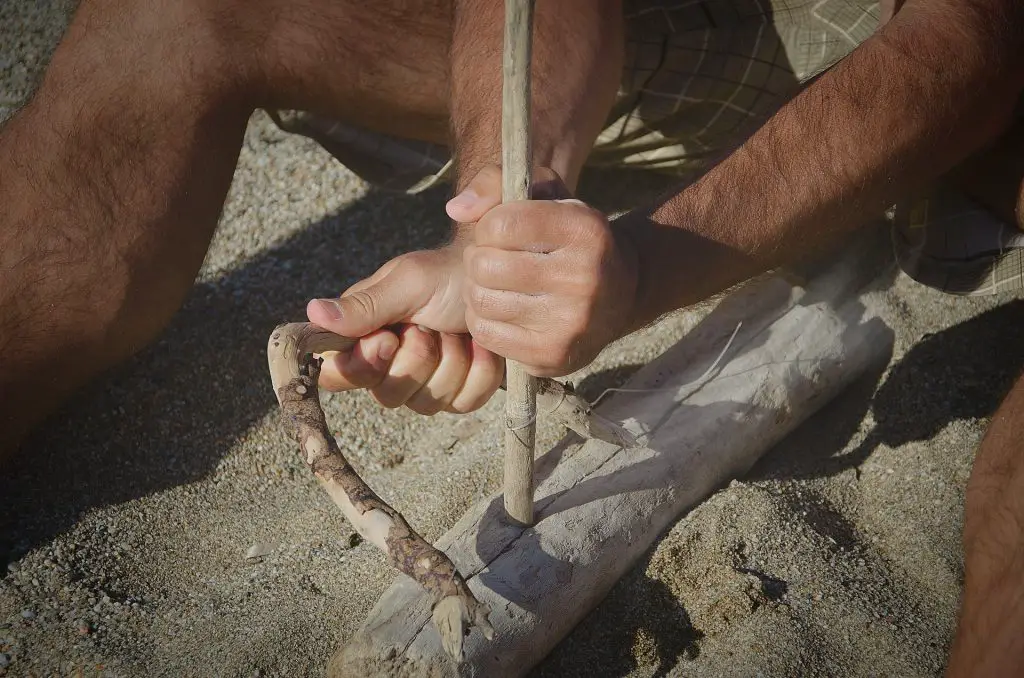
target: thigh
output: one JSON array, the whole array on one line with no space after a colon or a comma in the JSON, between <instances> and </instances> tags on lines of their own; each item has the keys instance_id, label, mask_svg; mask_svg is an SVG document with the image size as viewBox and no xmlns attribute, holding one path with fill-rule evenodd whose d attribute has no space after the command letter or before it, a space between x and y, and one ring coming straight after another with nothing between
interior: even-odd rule
<instances>
[{"instance_id":1,"label":"thigh","mask_svg":"<svg viewBox=\"0 0 1024 678\"><path fill-rule=\"evenodd\" d=\"M262 30L263 44L259 45L259 70L267 89L267 108L301 110L366 129L412 139L436 142L447 138L448 53L452 23L451 0L376 0L372 3L355 0L261 0L264 9L256 19L268 22L270 27Z\"/></svg>"}]
</instances>

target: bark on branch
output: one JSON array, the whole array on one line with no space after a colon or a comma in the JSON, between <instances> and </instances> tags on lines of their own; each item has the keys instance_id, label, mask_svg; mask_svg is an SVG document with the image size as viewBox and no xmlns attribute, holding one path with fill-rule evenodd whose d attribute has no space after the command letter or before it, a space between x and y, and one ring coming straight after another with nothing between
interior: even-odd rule
<instances>
[{"instance_id":1,"label":"bark on branch","mask_svg":"<svg viewBox=\"0 0 1024 678\"><path fill-rule=\"evenodd\" d=\"M318 394L319 359L315 355L331 351L350 351L357 340L329 332L309 323L291 323L276 327L268 343L268 360L274 392L283 411L290 419L304 459L324 488L360 534L384 552L391 564L420 584L433 599L433 620L441 636L444 648L453 658L462 659L463 637L476 625L489 640L492 636L488 607L476 600L450 559L415 532L401 515L376 495L349 464L329 431ZM550 379L539 379L538 398L545 414L587 439L599 439L625 448L637 446L636 438L622 426L594 412L590 404L575 394L571 387Z\"/></svg>"},{"instance_id":2,"label":"bark on branch","mask_svg":"<svg viewBox=\"0 0 1024 678\"><path fill-rule=\"evenodd\" d=\"M346 459L328 429L318 394L318 379L321 361L313 354L351 349L355 340L333 334L307 323L292 323L279 326L272 334L268 344L268 361L274 390L281 408L291 421L305 461L333 500L360 534L383 551L392 565L419 583L433 599L432 616L446 652L461 662L463 651L463 639L475 625L490 640L493 636L493 630L488 620L489 608L476 599L450 559L415 532L401 514L384 502L360 477Z\"/></svg>"}]
</instances>

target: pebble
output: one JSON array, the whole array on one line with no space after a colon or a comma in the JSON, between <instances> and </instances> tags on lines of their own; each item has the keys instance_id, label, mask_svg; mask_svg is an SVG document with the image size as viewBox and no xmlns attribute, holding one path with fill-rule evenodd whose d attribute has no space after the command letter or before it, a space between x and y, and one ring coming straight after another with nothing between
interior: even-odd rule
<instances>
[{"instance_id":1,"label":"pebble","mask_svg":"<svg viewBox=\"0 0 1024 678\"><path fill-rule=\"evenodd\" d=\"M273 543L257 543L250 546L246 553L245 558L248 559L252 559L265 556L271 553L275 550L277 545Z\"/></svg>"},{"instance_id":2,"label":"pebble","mask_svg":"<svg viewBox=\"0 0 1024 678\"><path fill-rule=\"evenodd\" d=\"M9 654L4 653L0 653L0 669L5 669L10 665L12 660Z\"/></svg>"},{"instance_id":3,"label":"pebble","mask_svg":"<svg viewBox=\"0 0 1024 678\"><path fill-rule=\"evenodd\" d=\"M36 618L36 614L32 609L26 609L21 612L22 617L27 620L32 620Z\"/></svg>"}]
</instances>

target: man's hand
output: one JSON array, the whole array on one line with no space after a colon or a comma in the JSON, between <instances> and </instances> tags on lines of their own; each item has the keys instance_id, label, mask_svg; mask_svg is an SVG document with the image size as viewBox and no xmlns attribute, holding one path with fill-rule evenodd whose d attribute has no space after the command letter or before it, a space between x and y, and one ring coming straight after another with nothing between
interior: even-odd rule
<instances>
[{"instance_id":1,"label":"man's hand","mask_svg":"<svg viewBox=\"0 0 1024 678\"><path fill-rule=\"evenodd\" d=\"M310 322L341 335L362 338L350 353L326 354L319 385L329 390L338 391L366 388L384 406L393 408L405 405L416 412L429 415L443 411L468 412L483 406L499 386L503 375L503 360L473 341L466 332L461 247L454 245L437 250L412 252L389 261L372 276L351 287L338 299L312 300L306 309Z\"/></svg>"},{"instance_id":2,"label":"man's hand","mask_svg":"<svg viewBox=\"0 0 1024 678\"><path fill-rule=\"evenodd\" d=\"M389 261L372 276L352 286L338 299L312 300L306 310L310 321L340 335L361 338L350 353L326 354L319 384L327 390L341 391L365 388L385 407L407 406L422 415L445 411L465 413L483 406L499 387L504 371L503 359L468 335L464 263L465 236L479 229L471 225L501 203L501 170L491 165L479 173L446 207L450 218L467 226L462 240L438 250L412 252ZM548 168L536 168L532 193L537 199L554 199L570 195L558 175Z\"/></svg>"},{"instance_id":3,"label":"man's hand","mask_svg":"<svg viewBox=\"0 0 1024 678\"><path fill-rule=\"evenodd\" d=\"M535 376L562 376L590 363L605 346L627 332L637 285L636 253L624 242L616 237L604 215L577 200L513 202L497 206L481 217L474 230L474 244L464 250L466 278L462 292L467 305L466 324L476 343L493 352L522 363Z\"/></svg>"}]
</instances>

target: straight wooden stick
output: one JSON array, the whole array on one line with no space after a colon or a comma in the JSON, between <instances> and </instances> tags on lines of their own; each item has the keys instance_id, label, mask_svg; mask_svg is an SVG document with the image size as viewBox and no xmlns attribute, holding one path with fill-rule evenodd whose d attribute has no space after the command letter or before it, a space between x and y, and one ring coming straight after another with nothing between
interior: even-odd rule
<instances>
[{"instance_id":1,"label":"straight wooden stick","mask_svg":"<svg viewBox=\"0 0 1024 678\"><path fill-rule=\"evenodd\" d=\"M534 0L505 0L502 121L503 202L524 200L530 197L532 163L530 138L532 25ZM505 419L504 505L509 518L523 525L533 525L533 497L534 491L533 468L535 443L537 382L514 361L506 361L507 389Z\"/></svg>"}]
</instances>

